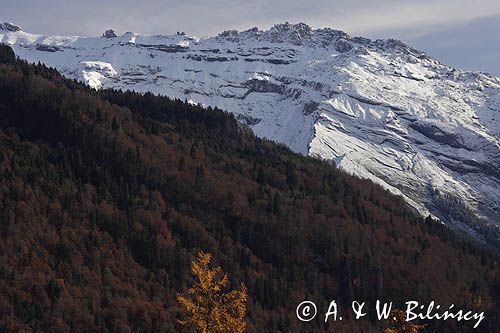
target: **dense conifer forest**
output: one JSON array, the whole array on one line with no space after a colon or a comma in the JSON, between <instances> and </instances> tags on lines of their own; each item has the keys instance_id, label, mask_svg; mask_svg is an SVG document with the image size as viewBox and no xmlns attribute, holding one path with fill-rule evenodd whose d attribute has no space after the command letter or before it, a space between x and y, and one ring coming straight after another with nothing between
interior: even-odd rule
<instances>
[{"instance_id":1,"label":"dense conifer forest","mask_svg":"<svg viewBox=\"0 0 500 333\"><path fill-rule=\"evenodd\" d=\"M440 223L419 218L401 200L368 181L357 179L335 169L330 163L295 154L283 146L257 137L222 110L192 106L185 102L147 94L106 90L97 92L59 75L55 70L17 60L8 47L0 46L0 332L179 332L182 310L175 297L193 283L190 263L199 251L212 252L214 261L228 274L232 288L244 283L248 289L247 332L382 332L383 323L371 318L323 324L324 316L305 324L295 318L295 308L303 299L315 300L324 311L332 298L345 307L353 300L388 300L400 305L407 300L431 301L466 309L485 310L486 318L478 330L471 330L472 323L440 321L426 323L428 332L500 332L500 263L498 254L458 237Z\"/></svg>"}]
</instances>

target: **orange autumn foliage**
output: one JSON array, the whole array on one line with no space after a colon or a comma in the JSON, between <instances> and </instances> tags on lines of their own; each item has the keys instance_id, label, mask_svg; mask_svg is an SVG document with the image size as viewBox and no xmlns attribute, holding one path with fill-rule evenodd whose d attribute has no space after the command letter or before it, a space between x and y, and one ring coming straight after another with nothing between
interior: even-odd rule
<instances>
[{"instance_id":1,"label":"orange autumn foliage","mask_svg":"<svg viewBox=\"0 0 500 333\"><path fill-rule=\"evenodd\" d=\"M187 294L183 295L177 295L177 300L187 313L187 319L179 321L182 325L195 328L204 333L237 333L244 332L246 325L245 319L246 311L246 304L248 296L246 287L242 284L240 290L235 290L226 292L228 285L228 276L222 271L221 267L210 268L210 264L212 255L208 253L200 252L197 257L192 263L192 273L196 276L196 281L192 287L188 289Z\"/></svg>"}]
</instances>

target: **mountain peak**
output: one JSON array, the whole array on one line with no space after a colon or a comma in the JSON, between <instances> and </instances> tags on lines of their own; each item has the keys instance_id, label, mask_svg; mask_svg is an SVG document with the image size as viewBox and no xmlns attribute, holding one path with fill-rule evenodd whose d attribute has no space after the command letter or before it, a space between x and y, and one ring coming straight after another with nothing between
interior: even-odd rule
<instances>
[{"instance_id":1,"label":"mountain peak","mask_svg":"<svg viewBox=\"0 0 500 333\"><path fill-rule=\"evenodd\" d=\"M109 29L107 30L103 33L103 37L108 38L113 38L117 37L117 35L113 29Z\"/></svg>"},{"instance_id":2,"label":"mountain peak","mask_svg":"<svg viewBox=\"0 0 500 333\"><path fill-rule=\"evenodd\" d=\"M330 28L326 28L314 29L306 23L301 22L293 24L293 23L286 22L276 24L267 30L261 30L256 27L243 31L231 30L224 31L218 35L219 38L233 42L239 42L247 40L267 41L273 43L289 43L297 46L322 47L334 46L336 50L343 53L355 48L353 44L369 45L373 42L369 39L360 37L352 37L343 31Z\"/></svg>"},{"instance_id":3,"label":"mountain peak","mask_svg":"<svg viewBox=\"0 0 500 333\"><path fill-rule=\"evenodd\" d=\"M0 22L0 30L8 31L10 32L14 32L21 31L21 27L12 23L6 22Z\"/></svg>"},{"instance_id":4,"label":"mountain peak","mask_svg":"<svg viewBox=\"0 0 500 333\"><path fill-rule=\"evenodd\" d=\"M255 27L244 31L230 30L225 31L219 34L218 37L235 42L247 39L254 39L262 41L268 41L274 43L290 43L296 45L305 45L307 41L311 41L312 37L320 30L315 30L305 23L300 22L295 24L287 22L283 23L274 24L269 30L260 30L259 28Z\"/></svg>"},{"instance_id":5,"label":"mountain peak","mask_svg":"<svg viewBox=\"0 0 500 333\"><path fill-rule=\"evenodd\" d=\"M292 24L288 22L284 22L286 23L279 23L274 25L270 30L272 32L286 33L290 32L299 34L302 37L306 36L312 33L313 29L308 25L302 22L296 23L297 24Z\"/></svg>"},{"instance_id":6,"label":"mountain peak","mask_svg":"<svg viewBox=\"0 0 500 333\"><path fill-rule=\"evenodd\" d=\"M267 34L271 36L272 39L282 42L283 41L288 41L292 43L292 44L301 45L304 39L312 35L313 29L308 25L304 23L291 24L288 22L277 24L267 31Z\"/></svg>"}]
</instances>

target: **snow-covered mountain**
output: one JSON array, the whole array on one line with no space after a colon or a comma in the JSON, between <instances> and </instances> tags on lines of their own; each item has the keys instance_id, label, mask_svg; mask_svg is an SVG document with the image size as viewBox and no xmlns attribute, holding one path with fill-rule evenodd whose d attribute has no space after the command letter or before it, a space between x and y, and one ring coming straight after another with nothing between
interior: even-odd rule
<instances>
[{"instance_id":1,"label":"snow-covered mountain","mask_svg":"<svg viewBox=\"0 0 500 333\"><path fill-rule=\"evenodd\" d=\"M198 38L183 34L149 36L128 32L120 36L108 29L102 37L46 36L27 33L14 24L0 23L0 43L11 44L17 55L32 62L40 61L56 68L67 77L78 79L97 89L110 87L162 94L224 109L235 114L238 119L251 127L256 134L285 144L297 152L335 161L337 166L360 177L368 178L401 195L424 216L431 213L447 222L475 234L477 230L499 240L500 219L500 78L477 72L468 72L449 67L397 40L370 40L327 28L314 30L305 24L278 24L268 30L225 31L214 37Z\"/></svg>"}]
</instances>

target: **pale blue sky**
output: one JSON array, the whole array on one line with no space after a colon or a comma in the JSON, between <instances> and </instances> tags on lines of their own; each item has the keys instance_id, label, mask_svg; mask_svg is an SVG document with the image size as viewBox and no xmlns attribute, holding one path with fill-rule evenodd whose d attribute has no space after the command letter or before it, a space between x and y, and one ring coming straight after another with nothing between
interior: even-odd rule
<instances>
[{"instance_id":1,"label":"pale blue sky","mask_svg":"<svg viewBox=\"0 0 500 333\"><path fill-rule=\"evenodd\" d=\"M279 22L303 22L315 27L330 27L346 31L351 34L376 38L397 37L449 64L466 69L477 69L500 75L500 18L500 0L326 0L304 1L268 0L154 0L150 1L124 0L88 0L84 1L66 0L0 0L0 20L12 22L22 26L25 31L46 34L100 35L106 28L113 28L119 33L130 31L152 34L173 33L180 31L199 36L211 35L227 29L245 29L255 26L265 29Z\"/></svg>"}]
</instances>

